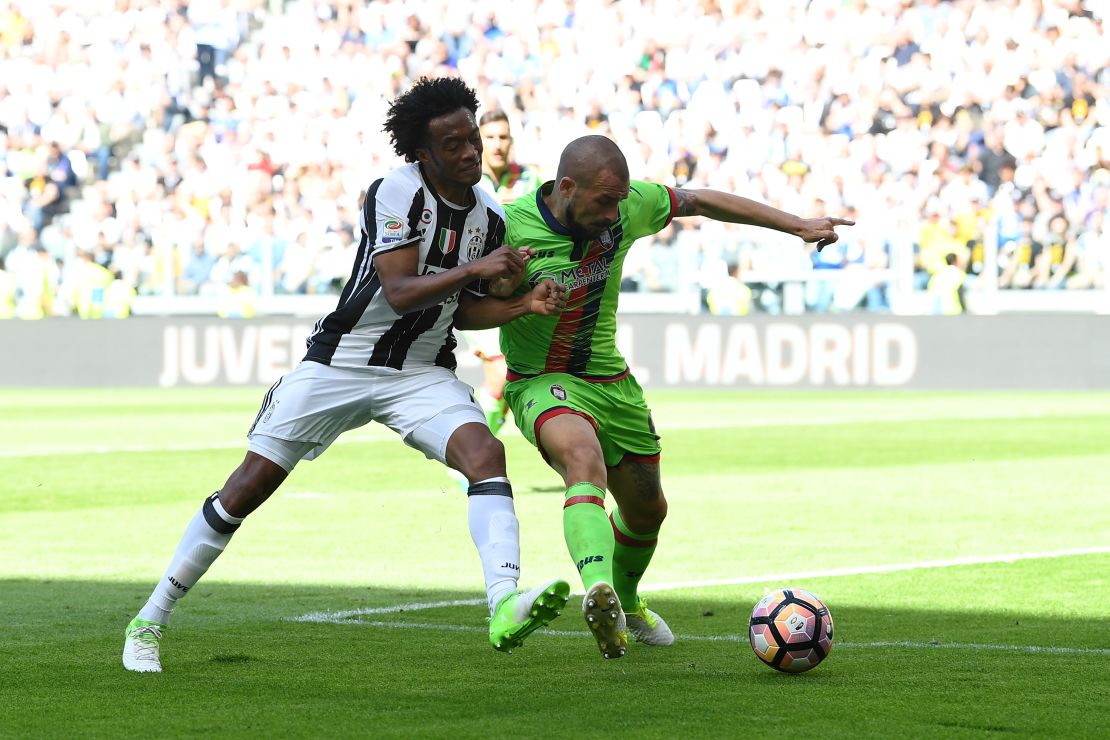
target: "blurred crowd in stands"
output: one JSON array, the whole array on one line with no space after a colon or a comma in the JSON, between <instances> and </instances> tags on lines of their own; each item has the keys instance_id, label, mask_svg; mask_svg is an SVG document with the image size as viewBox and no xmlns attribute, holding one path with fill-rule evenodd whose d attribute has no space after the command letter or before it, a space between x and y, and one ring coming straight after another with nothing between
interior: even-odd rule
<instances>
[{"instance_id":1,"label":"blurred crowd in stands","mask_svg":"<svg viewBox=\"0 0 1110 740\"><path fill-rule=\"evenodd\" d=\"M627 154L633 176L681 187L726 189L805 215L836 214L858 219L838 243L819 253L786 236L745 227L682 220L632 250L622 288L631 292L697 292L706 310L723 314L781 310L782 283L804 280L807 311L889 310L892 281L908 275L908 288L936 293L936 311L958 313L963 292L990 284L1006 290L1101 288L1110 259L1110 5L1103 0L536 0L454 2L439 0L0 0L0 317L126 316L136 295L216 296L224 315L251 315L258 296L338 293L351 267L360 196L373 179L398 164L380 127L389 101L419 75L459 74L477 88L485 109L504 109L515 133L515 157L550 178L563 144L588 131L610 134Z\"/></svg>"}]
</instances>

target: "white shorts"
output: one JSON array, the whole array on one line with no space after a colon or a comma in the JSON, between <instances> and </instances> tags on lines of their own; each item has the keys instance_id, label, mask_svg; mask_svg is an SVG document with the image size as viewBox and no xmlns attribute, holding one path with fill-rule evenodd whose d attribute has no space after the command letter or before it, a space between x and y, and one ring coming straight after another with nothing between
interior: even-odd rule
<instances>
[{"instance_id":1,"label":"white shorts","mask_svg":"<svg viewBox=\"0 0 1110 740\"><path fill-rule=\"evenodd\" d=\"M267 393L254 423L248 432L249 450L269 459L290 472L300 459L316 459L342 433L374 421L384 424L400 435L406 444L420 450L428 457L445 463L447 444L454 431L464 424L474 422L485 424L484 413L474 399L473 390L446 368L430 367L399 371L388 368L359 368L335 367L305 360L280 379Z\"/></svg>"},{"instance_id":2,"label":"white shorts","mask_svg":"<svg viewBox=\"0 0 1110 740\"><path fill-rule=\"evenodd\" d=\"M500 345L500 332L498 328L489 329L457 331L466 343L466 348L476 356L484 360L490 360L503 357Z\"/></svg>"}]
</instances>

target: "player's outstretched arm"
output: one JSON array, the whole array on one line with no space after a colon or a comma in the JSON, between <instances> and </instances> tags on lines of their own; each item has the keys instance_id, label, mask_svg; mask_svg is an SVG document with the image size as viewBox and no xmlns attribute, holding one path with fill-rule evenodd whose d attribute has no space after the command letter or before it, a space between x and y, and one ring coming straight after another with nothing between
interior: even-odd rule
<instances>
[{"instance_id":1,"label":"player's outstretched arm","mask_svg":"<svg viewBox=\"0 0 1110 740\"><path fill-rule=\"evenodd\" d=\"M455 326L463 330L493 328L507 323L518 317L530 314L549 316L560 315L565 308L567 300L567 287L546 278L525 294L507 298L490 297L480 298L464 292L455 314Z\"/></svg>"},{"instance_id":2,"label":"player's outstretched arm","mask_svg":"<svg viewBox=\"0 0 1110 740\"><path fill-rule=\"evenodd\" d=\"M400 315L437 305L458 292L467 284L479 279L518 278L523 274L524 258L514 249L502 247L479 259L444 271L418 275L418 248L415 244L376 255L374 261L386 299L393 311Z\"/></svg>"},{"instance_id":3,"label":"player's outstretched arm","mask_svg":"<svg viewBox=\"0 0 1110 740\"><path fill-rule=\"evenodd\" d=\"M676 189L675 217L698 215L720 221L753 225L795 235L807 242L817 242L818 251L839 239L834 227L855 225L853 220L831 217L806 219L777 209L765 204L732 194L709 189Z\"/></svg>"}]
</instances>

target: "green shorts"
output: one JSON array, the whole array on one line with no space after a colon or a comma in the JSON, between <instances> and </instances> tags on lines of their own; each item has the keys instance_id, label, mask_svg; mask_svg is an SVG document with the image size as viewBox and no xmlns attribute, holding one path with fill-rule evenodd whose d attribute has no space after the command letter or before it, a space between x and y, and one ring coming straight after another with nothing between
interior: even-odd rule
<instances>
[{"instance_id":1,"label":"green shorts","mask_svg":"<svg viewBox=\"0 0 1110 740\"><path fill-rule=\"evenodd\" d=\"M512 381L505 386L504 395L510 406L517 424L524 436L548 459L538 442L540 426L558 414L571 413L585 417L591 422L601 443L605 464L610 467L617 465L627 454L648 461L658 460L661 449L654 425L640 385L631 374L614 382L592 383L565 373L553 373Z\"/></svg>"}]
</instances>

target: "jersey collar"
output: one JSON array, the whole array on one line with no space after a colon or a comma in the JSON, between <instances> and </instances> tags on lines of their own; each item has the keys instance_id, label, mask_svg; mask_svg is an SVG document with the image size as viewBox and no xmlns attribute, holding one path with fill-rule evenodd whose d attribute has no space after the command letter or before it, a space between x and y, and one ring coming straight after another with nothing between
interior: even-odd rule
<instances>
[{"instance_id":1,"label":"jersey collar","mask_svg":"<svg viewBox=\"0 0 1110 740\"><path fill-rule=\"evenodd\" d=\"M551 193L554 187L554 181L548 181L536 190L536 196L537 207L540 214L549 228L556 233L565 236L569 237L570 233L568 229L557 220L546 204L543 197L545 193Z\"/></svg>"}]
</instances>

